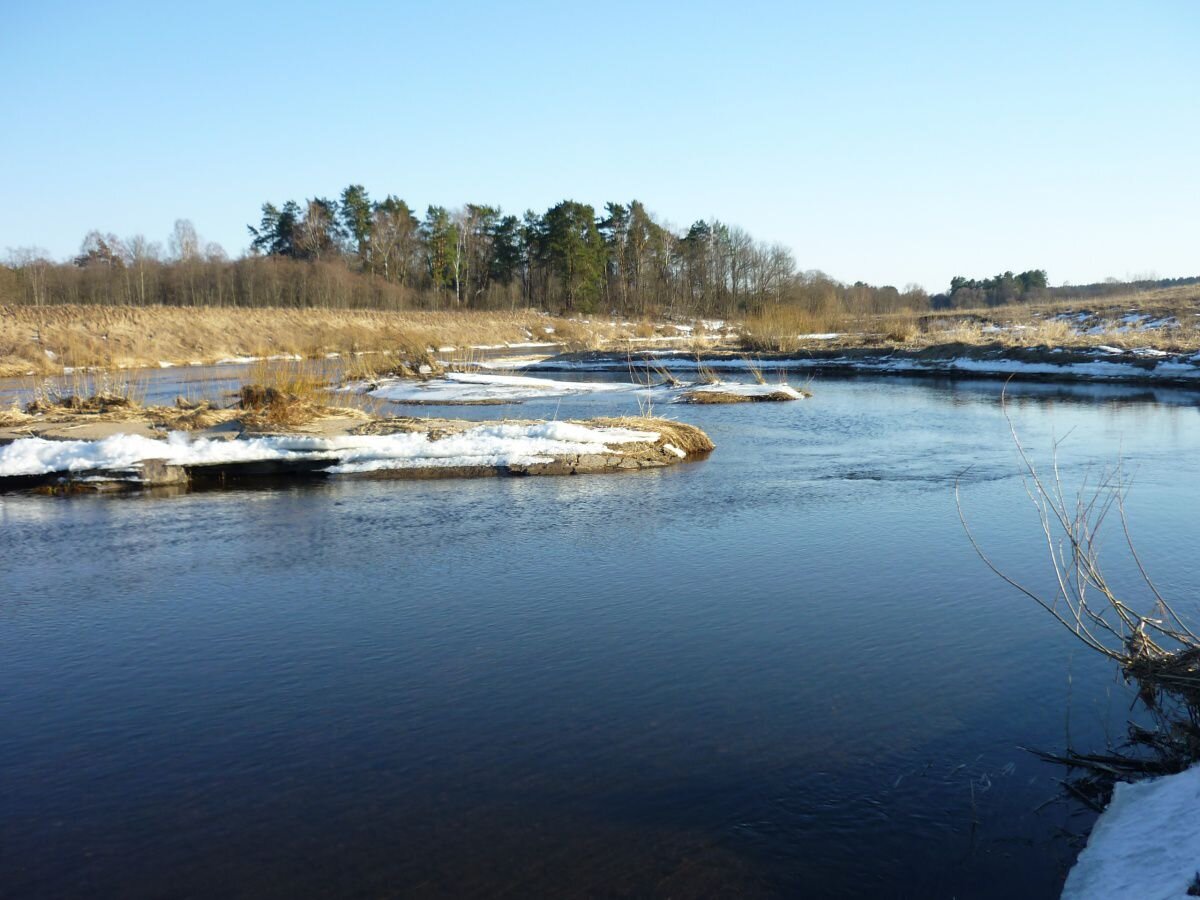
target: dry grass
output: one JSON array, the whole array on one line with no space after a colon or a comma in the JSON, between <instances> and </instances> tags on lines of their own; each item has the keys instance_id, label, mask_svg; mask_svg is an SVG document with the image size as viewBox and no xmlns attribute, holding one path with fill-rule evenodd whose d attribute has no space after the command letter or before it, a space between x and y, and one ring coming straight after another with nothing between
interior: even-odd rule
<instances>
[{"instance_id":1,"label":"dry grass","mask_svg":"<svg viewBox=\"0 0 1200 900\"><path fill-rule=\"evenodd\" d=\"M259 428L303 425L328 413L330 395L329 389L339 374L337 369L328 363L312 362L302 360L290 361L259 360L250 366L239 394L239 406L243 412L242 420L247 424Z\"/></svg>"},{"instance_id":2,"label":"dry grass","mask_svg":"<svg viewBox=\"0 0 1200 900\"><path fill-rule=\"evenodd\" d=\"M696 378L699 383L706 384L719 384L720 380L716 373L709 367L705 365L699 353L696 354Z\"/></svg>"},{"instance_id":3,"label":"dry grass","mask_svg":"<svg viewBox=\"0 0 1200 900\"><path fill-rule=\"evenodd\" d=\"M34 416L16 407L6 410L0 410L0 428L7 428L26 424L35 420Z\"/></svg>"},{"instance_id":4,"label":"dry grass","mask_svg":"<svg viewBox=\"0 0 1200 900\"><path fill-rule=\"evenodd\" d=\"M773 352L788 352L797 350L807 345L805 335L836 333L846 331L851 322L850 317L842 313L830 312L816 312L797 307L773 306L744 318L742 345L746 350Z\"/></svg>"},{"instance_id":5,"label":"dry grass","mask_svg":"<svg viewBox=\"0 0 1200 900\"><path fill-rule=\"evenodd\" d=\"M215 427L239 418L239 411L235 409L220 409L207 402L193 404L177 401L175 407L150 407L145 410L147 419L160 427L177 431L197 431Z\"/></svg>"},{"instance_id":6,"label":"dry grass","mask_svg":"<svg viewBox=\"0 0 1200 900\"><path fill-rule=\"evenodd\" d=\"M1194 352L1200 349L1200 285L1191 285L1102 298L1059 300L1044 303L918 313L908 312L858 316L836 313L816 313L796 308L772 307L744 320L741 347L750 351L793 352L802 350L901 347L910 351L951 344L1021 348L1055 347L1084 349L1104 345L1127 349L1152 347L1169 352ZM1178 325L1167 328L1130 328L1123 318L1132 312L1152 320L1174 319ZM1075 317L1082 313L1088 316L1082 327ZM835 339L819 339L811 336L835 334Z\"/></svg>"},{"instance_id":7,"label":"dry grass","mask_svg":"<svg viewBox=\"0 0 1200 900\"><path fill-rule=\"evenodd\" d=\"M713 391L699 390L684 392L678 397L678 402L696 405L709 405L793 401L798 398L790 393L782 390L764 394L756 394L752 395Z\"/></svg>"},{"instance_id":8,"label":"dry grass","mask_svg":"<svg viewBox=\"0 0 1200 900\"><path fill-rule=\"evenodd\" d=\"M747 356L743 358L746 364L747 370L757 384L763 385L767 383L760 365L757 361Z\"/></svg>"},{"instance_id":9,"label":"dry grass","mask_svg":"<svg viewBox=\"0 0 1200 900\"><path fill-rule=\"evenodd\" d=\"M362 359L355 354L389 354L413 367L427 361L439 347L544 342L552 352L560 342L574 348L594 348L631 337L641 327L604 320L570 320L551 317L536 311L492 312L401 312L313 309L59 306L43 307L0 307L0 377L61 372L63 366L114 369L215 362L232 357L295 355L316 360L335 353L347 359Z\"/></svg>"},{"instance_id":10,"label":"dry grass","mask_svg":"<svg viewBox=\"0 0 1200 900\"><path fill-rule=\"evenodd\" d=\"M658 443L669 443L678 448L688 455L708 453L715 449L715 445L705 432L695 426L669 419L650 417L627 416L612 418L598 418L584 421L580 423L598 427L607 427L656 432L660 435Z\"/></svg>"},{"instance_id":11,"label":"dry grass","mask_svg":"<svg viewBox=\"0 0 1200 900\"><path fill-rule=\"evenodd\" d=\"M30 412L42 412L50 410L69 410L83 412L104 413L140 407L145 396L146 386L144 378L137 373L75 370L65 375L48 378L30 378L27 391L32 398L26 409Z\"/></svg>"}]
</instances>

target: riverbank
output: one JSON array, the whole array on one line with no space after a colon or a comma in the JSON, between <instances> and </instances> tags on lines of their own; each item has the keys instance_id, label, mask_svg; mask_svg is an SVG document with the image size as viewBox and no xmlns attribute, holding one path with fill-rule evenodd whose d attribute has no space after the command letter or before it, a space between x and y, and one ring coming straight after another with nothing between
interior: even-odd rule
<instances>
[{"instance_id":1,"label":"riverbank","mask_svg":"<svg viewBox=\"0 0 1200 900\"><path fill-rule=\"evenodd\" d=\"M703 323L678 327L665 322L631 321L605 316L565 318L534 311L408 311L203 307L54 306L0 306L0 377L62 374L65 369L129 369L211 364L269 358L315 359L356 357L365 354L390 354L406 358L414 367L434 354L457 354L468 358L474 353L507 349L551 353L563 349L682 342L707 334ZM722 323L715 323L712 332L719 336Z\"/></svg>"},{"instance_id":2,"label":"riverbank","mask_svg":"<svg viewBox=\"0 0 1200 900\"><path fill-rule=\"evenodd\" d=\"M572 421L509 420L492 422L403 417L374 417L357 409L325 408L311 411L300 421L282 426L260 407L243 404L243 409L141 407L92 401L87 407L8 415L0 426L0 490L34 490L68 493L190 486L247 480L353 476L413 478L597 474L659 468L701 458L715 448L710 439L697 427L669 420L644 417L600 418Z\"/></svg>"},{"instance_id":3,"label":"riverbank","mask_svg":"<svg viewBox=\"0 0 1200 900\"><path fill-rule=\"evenodd\" d=\"M1200 366L1200 288L1193 285L1087 302L1071 301L970 310L920 311L854 316L844 314L819 317L793 306L726 319L683 317L665 314L633 321L610 315L553 316L536 310L490 311L406 311L220 307L0 306L0 377L49 376L87 369L120 370L248 362L258 359L337 360L359 367L368 378L380 357L412 369L500 354L508 355L513 368L555 354L600 351L607 356L565 356L546 364L551 368L586 368L575 364L606 362L608 368L625 367L629 359L648 359L647 350L664 353L664 360L682 366L686 357L733 369L746 365L736 361L751 354L765 366L798 370L833 369L887 373L1034 378L1046 380L1104 380L1190 383Z\"/></svg>"},{"instance_id":4,"label":"riverbank","mask_svg":"<svg viewBox=\"0 0 1200 900\"><path fill-rule=\"evenodd\" d=\"M1105 345L1094 348L1023 348L996 343L979 345L953 343L912 350L889 348L854 348L767 353L753 355L727 351L689 353L678 351L645 351L618 353L599 351L564 353L531 365L530 370L551 372L651 370L694 371L701 368L719 372L839 373L967 378L1012 378L1031 381L1098 382L1200 387L1200 352L1171 353L1153 349L1124 349Z\"/></svg>"}]
</instances>

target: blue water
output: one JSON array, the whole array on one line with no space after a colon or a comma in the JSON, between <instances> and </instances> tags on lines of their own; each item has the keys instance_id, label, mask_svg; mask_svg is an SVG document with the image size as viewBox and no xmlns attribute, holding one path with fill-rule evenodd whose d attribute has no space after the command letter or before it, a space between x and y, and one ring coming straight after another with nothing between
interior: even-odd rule
<instances>
[{"instance_id":1,"label":"blue water","mask_svg":"<svg viewBox=\"0 0 1200 900\"><path fill-rule=\"evenodd\" d=\"M1057 797L1059 772L1020 747L1097 749L1122 731L1131 696L1108 665L981 566L956 517L952 482L962 472L964 505L979 538L1006 569L1038 587L1050 586L1046 552L1021 485L995 382L817 380L810 402L656 409L705 428L719 446L707 461L633 475L422 482L343 480L287 488L132 497L0 496L0 895L7 897L610 896L1055 897L1091 816ZM1191 538L1200 491L1197 394L1031 385L1010 388L1010 411L1024 441L1040 454L1065 434L1060 467L1069 486L1120 458L1135 479L1128 506L1139 549L1162 589L1196 617L1200 585ZM594 395L509 407L420 408L417 415L567 417L637 412L631 395ZM1140 598L1116 529L1105 546L1113 583Z\"/></svg>"}]
</instances>

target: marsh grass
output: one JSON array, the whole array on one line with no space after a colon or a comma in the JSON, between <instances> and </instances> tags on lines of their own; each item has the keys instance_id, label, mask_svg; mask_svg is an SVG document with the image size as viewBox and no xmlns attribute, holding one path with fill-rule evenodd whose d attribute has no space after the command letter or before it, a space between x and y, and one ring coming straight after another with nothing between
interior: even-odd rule
<instances>
[{"instance_id":1,"label":"marsh grass","mask_svg":"<svg viewBox=\"0 0 1200 900\"><path fill-rule=\"evenodd\" d=\"M698 382L704 384L716 384L720 383L720 379L714 371L704 363L700 354L696 354L696 377Z\"/></svg>"},{"instance_id":2,"label":"marsh grass","mask_svg":"<svg viewBox=\"0 0 1200 900\"><path fill-rule=\"evenodd\" d=\"M917 310L878 314L812 310L778 305L765 308L743 319L740 346L747 351L782 352L828 349L901 347L910 351L955 344L984 347L1092 349L1103 344L1121 349L1154 348L1177 353L1200 351L1200 285L1190 285L1101 298L1070 298L1038 303L951 310ZM1142 315L1145 321L1171 321L1171 327L1146 328L1125 321L1130 314Z\"/></svg>"},{"instance_id":3,"label":"marsh grass","mask_svg":"<svg viewBox=\"0 0 1200 900\"><path fill-rule=\"evenodd\" d=\"M756 383L762 385L766 384L766 380L763 373L761 366L757 361L748 356L743 358L747 366L747 370Z\"/></svg>"},{"instance_id":4,"label":"marsh grass","mask_svg":"<svg viewBox=\"0 0 1200 900\"><path fill-rule=\"evenodd\" d=\"M797 350L808 344L809 335L839 333L849 330L854 320L844 313L812 311L798 307L777 305L767 307L746 317L743 321L741 344L744 349L753 351L788 352Z\"/></svg>"},{"instance_id":5,"label":"marsh grass","mask_svg":"<svg viewBox=\"0 0 1200 900\"><path fill-rule=\"evenodd\" d=\"M633 335L636 326L608 321L555 318L537 311L387 311L277 308L77 306L30 307L0 307L0 377L60 373L63 367L153 367L164 361L175 364L210 363L233 357L295 355L318 360L333 352L350 359L356 354L390 353L419 366L436 348L544 341L549 347L562 342L577 348L596 348Z\"/></svg>"},{"instance_id":6,"label":"marsh grass","mask_svg":"<svg viewBox=\"0 0 1200 900\"><path fill-rule=\"evenodd\" d=\"M244 413L243 420L250 424L260 426L293 426L307 423L327 412L331 399L330 389L340 375L340 369L326 361L260 359L249 366L240 389L238 404Z\"/></svg>"},{"instance_id":7,"label":"marsh grass","mask_svg":"<svg viewBox=\"0 0 1200 900\"><path fill-rule=\"evenodd\" d=\"M31 398L27 411L70 410L102 413L141 407L147 392L147 380L145 374L137 370L75 369L62 375L42 378L29 377L28 393Z\"/></svg>"}]
</instances>

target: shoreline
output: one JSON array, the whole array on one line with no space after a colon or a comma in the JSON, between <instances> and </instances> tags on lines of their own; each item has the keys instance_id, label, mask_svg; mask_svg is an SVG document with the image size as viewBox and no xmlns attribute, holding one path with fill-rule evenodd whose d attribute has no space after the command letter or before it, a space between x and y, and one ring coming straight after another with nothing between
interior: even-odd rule
<instances>
[{"instance_id":1,"label":"shoreline","mask_svg":"<svg viewBox=\"0 0 1200 900\"><path fill-rule=\"evenodd\" d=\"M1134 350L1062 349L1057 351L992 345L978 346L949 345L913 351L879 347L821 351L746 354L732 351L717 351L688 354L677 351L642 351L620 354L608 350L561 354L528 366L528 372L610 372L655 369L694 370L702 367L714 371L749 374L754 370L793 374L833 372L846 375L921 377L965 379L1008 379L1041 382L1120 384L1200 388L1200 353L1169 354L1159 351L1152 355Z\"/></svg>"},{"instance_id":2,"label":"shoreline","mask_svg":"<svg viewBox=\"0 0 1200 900\"><path fill-rule=\"evenodd\" d=\"M354 411L332 409L297 427L260 427L227 415L197 430L163 416L166 408L150 408L107 419L84 413L59 417L56 421L31 421L0 430L0 493L32 491L53 494L126 492L165 488L174 490L268 481L289 481L341 477L403 479L470 477L607 474L654 469L705 458L716 447L700 428L671 420L646 417L604 418L566 421L520 420L484 421L404 417L370 417Z\"/></svg>"}]
</instances>

